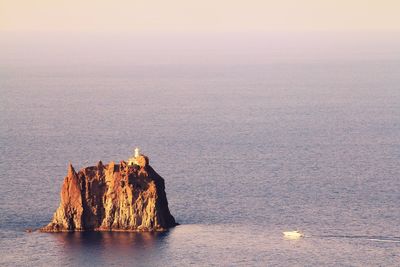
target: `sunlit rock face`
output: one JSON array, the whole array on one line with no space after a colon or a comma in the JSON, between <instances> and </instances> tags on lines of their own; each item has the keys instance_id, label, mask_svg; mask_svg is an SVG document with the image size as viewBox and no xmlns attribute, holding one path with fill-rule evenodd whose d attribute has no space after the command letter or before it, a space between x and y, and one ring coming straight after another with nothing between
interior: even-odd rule
<instances>
[{"instance_id":1,"label":"sunlit rock face","mask_svg":"<svg viewBox=\"0 0 400 267\"><path fill-rule=\"evenodd\" d=\"M77 173L70 164L61 191L61 199L60 206L56 211L51 222L39 230L47 232L78 231L90 230L95 231L164 231L176 225L175 219L170 213L166 196L163 178L156 173L150 165L138 166L139 165L128 166L123 160L120 164L110 163L104 166L101 161L95 166L87 167L82 169Z\"/></svg>"}]
</instances>

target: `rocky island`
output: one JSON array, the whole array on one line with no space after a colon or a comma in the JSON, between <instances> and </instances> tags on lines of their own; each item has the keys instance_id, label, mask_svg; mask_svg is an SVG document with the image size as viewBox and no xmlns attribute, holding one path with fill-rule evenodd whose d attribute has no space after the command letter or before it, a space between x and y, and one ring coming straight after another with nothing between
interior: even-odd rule
<instances>
[{"instance_id":1,"label":"rocky island","mask_svg":"<svg viewBox=\"0 0 400 267\"><path fill-rule=\"evenodd\" d=\"M174 218L170 213L165 191L164 179L150 166L148 157L140 154L138 149L135 149L135 155L126 162L122 161L118 164L112 162L105 165L100 161L97 165L84 168L77 173L70 163L68 173L64 180L61 190L61 202L53 217L52 221L46 226L39 230L43 232L88 231L164 231L177 225Z\"/></svg>"}]
</instances>

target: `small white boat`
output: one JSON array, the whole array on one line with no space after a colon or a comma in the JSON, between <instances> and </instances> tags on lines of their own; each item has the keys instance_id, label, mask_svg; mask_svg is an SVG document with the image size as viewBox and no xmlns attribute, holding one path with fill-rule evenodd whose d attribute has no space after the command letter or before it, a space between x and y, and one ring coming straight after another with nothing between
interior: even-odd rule
<instances>
[{"instance_id":1,"label":"small white boat","mask_svg":"<svg viewBox=\"0 0 400 267\"><path fill-rule=\"evenodd\" d=\"M295 230L297 231L284 231L283 234L285 238L292 239L298 239L305 236L304 235L302 232Z\"/></svg>"}]
</instances>

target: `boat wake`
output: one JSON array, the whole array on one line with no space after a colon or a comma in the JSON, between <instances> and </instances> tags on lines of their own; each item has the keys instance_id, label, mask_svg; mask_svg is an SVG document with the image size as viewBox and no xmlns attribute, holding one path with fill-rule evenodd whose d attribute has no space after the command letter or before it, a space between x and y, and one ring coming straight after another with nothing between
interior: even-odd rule
<instances>
[{"instance_id":1,"label":"boat wake","mask_svg":"<svg viewBox=\"0 0 400 267\"><path fill-rule=\"evenodd\" d=\"M349 235L321 235L317 237L328 238L338 238L357 239L361 239L378 242L385 242L396 243L400 243L400 237L394 237L376 236L367 236L357 235L353 236Z\"/></svg>"},{"instance_id":2,"label":"boat wake","mask_svg":"<svg viewBox=\"0 0 400 267\"><path fill-rule=\"evenodd\" d=\"M366 240L381 242L385 242L396 243L400 243L400 240L384 239L380 239L370 238L372 239L368 239Z\"/></svg>"}]
</instances>

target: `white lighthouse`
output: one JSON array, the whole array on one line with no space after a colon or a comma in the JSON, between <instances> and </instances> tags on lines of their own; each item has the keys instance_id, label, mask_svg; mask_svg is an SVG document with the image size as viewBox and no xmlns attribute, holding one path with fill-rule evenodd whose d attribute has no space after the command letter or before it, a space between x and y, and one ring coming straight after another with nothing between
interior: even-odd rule
<instances>
[{"instance_id":1,"label":"white lighthouse","mask_svg":"<svg viewBox=\"0 0 400 267\"><path fill-rule=\"evenodd\" d=\"M137 146L134 150L134 155L130 158L128 160L128 166L131 166L136 165L141 166L141 167L146 165L149 159L140 153L140 150Z\"/></svg>"},{"instance_id":2,"label":"white lighthouse","mask_svg":"<svg viewBox=\"0 0 400 267\"><path fill-rule=\"evenodd\" d=\"M136 158L140 156L140 150L137 146L134 151L134 157Z\"/></svg>"}]
</instances>

